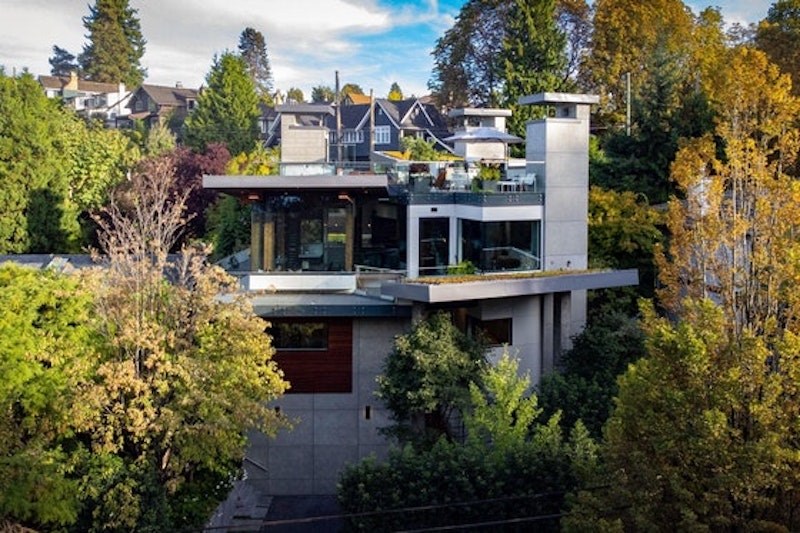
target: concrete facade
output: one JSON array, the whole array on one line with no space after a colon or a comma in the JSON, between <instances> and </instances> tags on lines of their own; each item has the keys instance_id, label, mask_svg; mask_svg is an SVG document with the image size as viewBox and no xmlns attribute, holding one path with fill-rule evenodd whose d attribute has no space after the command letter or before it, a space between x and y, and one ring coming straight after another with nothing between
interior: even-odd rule
<instances>
[{"instance_id":1,"label":"concrete facade","mask_svg":"<svg viewBox=\"0 0 800 533\"><path fill-rule=\"evenodd\" d=\"M346 466L372 454L381 459L388 453L389 444L378 430L390 424L389 414L374 395L377 385L375 378L381 372L384 359L391 350L394 337L408 330L411 322L407 319L364 319L353 321L353 391L348 394L287 394L273 404L293 422L293 429L281 431L272 441L259 433L252 434L245 464L248 481L263 493L277 495L312 494L331 494L335 492L338 477Z\"/></svg>"}]
</instances>

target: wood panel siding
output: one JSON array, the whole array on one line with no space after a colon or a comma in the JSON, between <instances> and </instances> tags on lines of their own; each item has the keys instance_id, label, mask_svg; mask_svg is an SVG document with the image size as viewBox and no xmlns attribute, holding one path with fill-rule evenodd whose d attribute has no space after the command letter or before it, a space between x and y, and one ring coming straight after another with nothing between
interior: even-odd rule
<instances>
[{"instance_id":1,"label":"wood panel siding","mask_svg":"<svg viewBox=\"0 0 800 533\"><path fill-rule=\"evenodd\" d=\"M328 325L328 336L327 349L315 350L276 350L275 360L292 386L287 393L352 393L352 357L353 345L352 320L347 318L319 319L288 319L296 323L325 321Z\"/></svg>"}]
</instances>

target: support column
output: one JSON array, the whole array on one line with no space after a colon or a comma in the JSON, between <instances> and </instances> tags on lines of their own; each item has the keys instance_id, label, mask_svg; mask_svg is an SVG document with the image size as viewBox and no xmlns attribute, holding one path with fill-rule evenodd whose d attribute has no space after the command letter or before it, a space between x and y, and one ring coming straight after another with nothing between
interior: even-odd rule
<instances>
[{"instance_id":1,"label":"support column","mask_svg":"<svg viewBox=\"0 0 800 533\"><path fill-rule=\"evenodd\" d=\"M351 273L354 269L354 257L355 235L355 221L354 204L351 200L346 207L345 232L345 245L344 270Z\"/></svg>"},{"instance_id":2,"label":"support column","mask_svg":"<svg viewBox=\"0 0 800 533\"><path fill-rule=\"evenodd\" d=\"M275 271L275 217L273 212L268 210L264 215L263 229L262 236L263 240L262 253L262 264L265 271Z\"/></svg>"},{"instance_id":3,"label":"support column","mask_svg":"<svg viewBox=\"0 0 800 533\"><path fill-rule=\"evenodd\" d=\"M542 295L542 365L541 363L542 376L554 370L554 353L555 349L554 328L555 295L552 293Z\"/></svg>"},{"instance_id":4,"label":"support column","mask_svg":"<svg viewBox=\"0 0 800 533\"><path fill-rule=\"evenodd\" d=\"M559 349L555 355L555 363L559 362L563 353L571 349L572 345L572 336L578 332L574 330L572 318L572 292L559 293L560 307L558 311L560 315L560 329L561 337L559 343Z\"/></svg>"},{"instance_id":5,"label":"support column","mask_svg":"<svg viewBox=\"0 0 800 533\"><path fill-rule=\"evenodd\" d=\"M250 259L251 263L250 268L251 271L265 270L263 259L264 255L263 243L264 233L264 223L263 212L260 206L254 205L251 211L251 230Z\"/></svg>"}]
</instances>

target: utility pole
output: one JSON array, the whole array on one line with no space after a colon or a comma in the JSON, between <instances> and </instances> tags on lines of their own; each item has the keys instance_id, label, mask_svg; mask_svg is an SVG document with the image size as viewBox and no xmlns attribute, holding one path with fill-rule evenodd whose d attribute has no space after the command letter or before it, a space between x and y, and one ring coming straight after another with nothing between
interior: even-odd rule
<instances>
[{"instance_id":1,"label":"utility pole","mask_svg":"<svg viewBox=\"0 0 800 533\"><path fill-rule=\"evenodd\" d=\"M630 71L626 73L626 135L629 136L631 135L631 75Z\"/></svg>"},{"instance_id":2,"label":"utility pole","mask_svg":"<svg viewBox=\"0 0 800 533\"><path fill-rule=\"evenodd\" d=\"M371 163L372 160L372 154L374 150L375 142L375 115L374 102L373 89L370 89L370 108L369 131L369 152L368 156ZM372 168L372 165L369 166Z\"/></svg>"},{"instance_id":3,"label":"utility pole","mask_svg":"<svg viewBox=\"0 0 800 533\"><path fill-rule=\"evenodd\" d=\"M342 159L343 161L342 144L341 117L341 97L340 88L339 71L335 70L335 102L336 134L337 156L337 173L342 170Z\"/></svg>"}]
</instances>

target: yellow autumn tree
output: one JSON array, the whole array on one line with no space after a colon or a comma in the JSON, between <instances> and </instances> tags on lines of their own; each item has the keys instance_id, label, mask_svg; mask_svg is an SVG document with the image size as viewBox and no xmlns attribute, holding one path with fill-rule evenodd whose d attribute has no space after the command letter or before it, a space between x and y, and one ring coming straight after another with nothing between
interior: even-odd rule
<instances>
[{"instance_id":1,"label":"yellow autumn tree","mask_svg":"<svg viewBox=\"0 0 800 533\"><path fill-rule=\"evenodd\" d=\"M757 50L743 46L732 54L730 66L716 91L718 98L716 105L720 118L715 132L725 152L721 155L713 138L708 136L685 143L672 167L672 177L685 197L671 201L667 220L672 239L669 254L660 256L659 265L663 287L659 295L668 308L679 314L684 298L711 298L719 304L735 333L749 327L759 333L774 334L787 327L795 328L800 311L795 289L800 273L798 233L800 229L800 184L784 172L797 158L798 132L795 125L800 107L791 93L791 82Z\"/></svg>"},{"instance_id":2,"label":"yellow autumn tree","mask_svg":"<svg viewBox=\"0 0 800 533\"><path fill-rule=\"evenodd\" d=\"M185 248L171 255L185 225L184 208L188 191L174 194L172 161L167 157L148 160L97 219L101 228L99 260L103 265L95 292L104 355L88 400L96 415L90 428L92 449L103 465L90 470L85 496L88 513L78 525L89 529L98 525L123 530L200 528L218 502L225 498L231 482L239 472L246 447L246 432L253 429L272 435L284 422L267 404L288 387L272 358L274 351L264 331L265 322L254 314L249 301L238 290L238 282L219 268L208 263L206 248Z\"/></svg>"},{"instance_id":3,"label":"yellow autumn tree","mask_svg":"<svg viewBox=\"0 0 800 533\"><path fill-rule=\"evenodd\" d=\"M755 49L744 47L732 50L729 67L716 91L719 120L715 135L685 142L671 169L682 196L670 202L667 225L670 233L670 248L658 257L662 287L658 294L669 316L659 317L652 306L643 306L647 353L620 378L615 410L605 428L602 452L606 469L601 479L612 486L605 493L581 493L564 529L651 531L796 531L800 526L796 510L800 504L800 318L797 291L800 272L800 183L783 171L797 154L798 100L791 95L791 81Z\"/></svg>"},{"instance_id":4,"label":"yellow autumn tree","mask_svg":"<svg viewBox=\"0 0 800 533\"><path fill-rule=\"evenodd\" d=\"M693 22L691 13L681 0L653 0L646 2L634 0L597 0L594 5L593 35L585 68L591 84L601 96L604 110L612 115L620 123L625 110L625 89L624 75L629 72L635 76L634 88L643 84L642 76L653 74L646 71L648 59L658 47L663 47L666 53L672 55L685 50L691 41Z\"/></svg>"}]
</instances>

